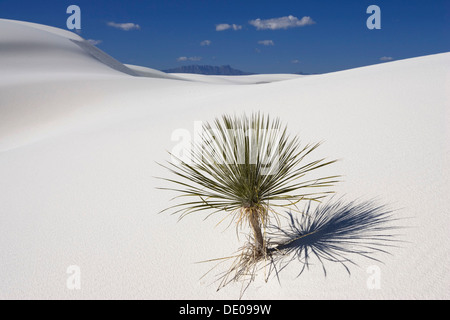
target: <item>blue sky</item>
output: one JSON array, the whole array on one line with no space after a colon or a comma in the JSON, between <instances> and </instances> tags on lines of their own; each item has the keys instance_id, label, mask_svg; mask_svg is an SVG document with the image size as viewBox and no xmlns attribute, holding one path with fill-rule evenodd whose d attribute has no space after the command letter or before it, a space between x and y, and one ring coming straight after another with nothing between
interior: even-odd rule
<instances>
[{"instance_id":1,"label":"blue sky","mask_svg":"<svg viewBox=\"0 0 450 320\"><path fill-rule=\"evenodd\" d=\"M44 0L36 1L0 0L0 18L29 21L66 29L66 21L69 16L66 12L68 5L78 5L81 9L81 37L98 41L97 46L121 62L162 69L191 64L223 65L228 64L235 68L254 73L290 73L294 72L319 73L329 72L413 57L450 51L450 0L388 0L346 0L270 1L234 0L224 1L215 0L177 1L165 0L157 1L135 0L122 1L90 0ZM369 30L365 24L370 15L365 12L369 5L378 5L381 10L381 30Z\"/></svg>"}]
</instances>

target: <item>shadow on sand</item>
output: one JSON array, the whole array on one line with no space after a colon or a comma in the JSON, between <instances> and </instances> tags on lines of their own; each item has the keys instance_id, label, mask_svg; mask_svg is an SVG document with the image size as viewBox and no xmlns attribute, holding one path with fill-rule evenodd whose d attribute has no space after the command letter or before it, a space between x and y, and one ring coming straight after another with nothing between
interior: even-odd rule
<instances>
[{"instance_id":1,"label":"shadow on sand","mask_svg":"<svg viewBox=\"0 0 450 320\"><path fill-rule=\"evenodd\" d=\"M374 201L344 203L342 200L332 201L320 205L313 210L310 203L303 213L296 217L292 213L288 213L289 223L288 227L270 226L269 232L271 240L270 251L270 263L271 271L277 274L289 264L294 261L300 262L300 268L299 275L312 264L313 260L319 261L326 277L327 273L325 262L340 263L350 275L349 265L355 265L354 259L357 255L382 263L377 257L378 252L388 254L389 247L395 247L398 241L396 232L400 227L393 224L397 220L393 215L393 211L384 206L379 205Z\"/></svg>"}]
</instances>

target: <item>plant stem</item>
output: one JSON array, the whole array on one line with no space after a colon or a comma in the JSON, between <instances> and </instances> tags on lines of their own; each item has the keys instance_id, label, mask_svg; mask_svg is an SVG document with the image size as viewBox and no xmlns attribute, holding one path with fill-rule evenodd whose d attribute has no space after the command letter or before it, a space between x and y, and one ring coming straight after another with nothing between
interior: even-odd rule
<instances>
[{"instance_id":1,"label":"plant stem","mask_svg":"<svg viewBox=\"0 0 450 320\"><path fill-rule=\"evenodd\" d=\"M250 225L253 230L254 233L255 245L258 253L263 253L265 248L264 242L264 239L261 230L260 215L258 209L254 208L252 208L250 214L249 219Z\"/></svg>"}]
</instances>

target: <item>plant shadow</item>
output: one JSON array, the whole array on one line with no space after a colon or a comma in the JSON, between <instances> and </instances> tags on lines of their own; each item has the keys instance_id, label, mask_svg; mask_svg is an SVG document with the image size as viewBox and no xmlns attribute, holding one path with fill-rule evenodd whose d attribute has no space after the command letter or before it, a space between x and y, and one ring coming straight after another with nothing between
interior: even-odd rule
<instances>
[{"instance_id":1,"label":"plant shadow","mask_svg":"<svg viewBox=\"0 0 450 320\"><path fill-rule=\"evenodd\" d=\"M397 231L400 227L394 223L399 219L394 217L394 211L383 205L378 205L375 200L345 203L341 200L336 201L332 200L313 209L310 202L301 215L295 217L291 212L287 212L289 221L287 228L272 225L268 228L271 241L270 247L269 274L275 272L278 278L278 273L295 260L301 263L301 267L298 275L300 275L313 264L313 261L319 261L325 275L327 275L326 262L340 263L350 275L349 265L357 265L355 258L359 256L382 263L377 254L389 254L389 248L396 247L399 241Z\"/></svg>"}]
</instances>

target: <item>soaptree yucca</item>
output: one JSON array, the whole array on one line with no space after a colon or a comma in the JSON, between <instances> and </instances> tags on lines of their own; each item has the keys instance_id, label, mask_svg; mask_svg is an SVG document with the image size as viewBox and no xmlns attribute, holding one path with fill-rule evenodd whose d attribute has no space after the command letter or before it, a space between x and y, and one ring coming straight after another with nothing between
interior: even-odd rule
<instances>
[{"instance_id":1,"label":"soaptree yucca","mask_svg":"<svg viewBox=\"0 0 450 320\"><path fill-rule=\"evenodd\" d=\"M250 235L254 255L261 258L268 253L265 229L271 219L276 219L281 207L294 206L302 200L317 201L330 192L327 188L335 184L337 176L310 177L311 172L335 162L323 159L313 160L306 160L320 144L309 144L302 146L299 137L289 135L286 126L282 125L279 119L274 119L256 112L250 116L233 116L225 115L210 123L203 124L203 129L197 140L192 142L189 161L179 159L174 154L171 158L180 160L163 165L176 176L162 179L171 183L173 187L161 188L177 192L182 202L165 209L180 214L180 219L194 212L207 211L211 214L221 212L232 219L239 226L248 226L252 231Z\"/></svg>"}]
</instances>

